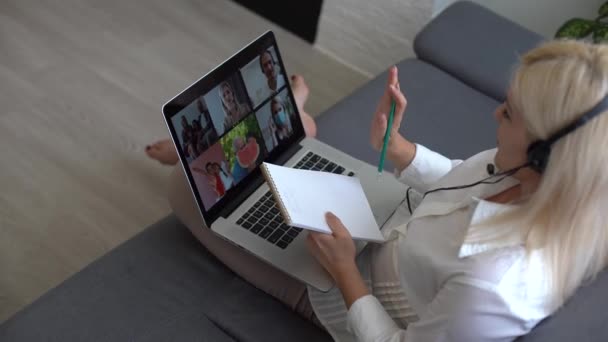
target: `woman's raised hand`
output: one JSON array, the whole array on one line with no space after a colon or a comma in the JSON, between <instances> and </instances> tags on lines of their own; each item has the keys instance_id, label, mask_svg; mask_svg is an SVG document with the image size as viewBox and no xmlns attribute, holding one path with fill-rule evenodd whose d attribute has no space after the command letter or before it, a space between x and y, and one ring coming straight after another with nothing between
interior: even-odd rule
<instances>
[{"instance_id":1,"label":"woman's raised hand","mask_svg":"<svg viewBox=\"0 0 608 342\"><path fill-rule=\"evenodd\" d=\"M370 142L373 148L378 151L382 149L384 137L386 132L388 119L390 112L392 100L394 100L396 104L393 122L390 133L389 145L399 133L399 128L407 105L407 101L400 89L398 78L398 71L396 66L390 67L387 83L383 94L378 104L372 120L370 135Z\"/></svg>"}]
</instances>

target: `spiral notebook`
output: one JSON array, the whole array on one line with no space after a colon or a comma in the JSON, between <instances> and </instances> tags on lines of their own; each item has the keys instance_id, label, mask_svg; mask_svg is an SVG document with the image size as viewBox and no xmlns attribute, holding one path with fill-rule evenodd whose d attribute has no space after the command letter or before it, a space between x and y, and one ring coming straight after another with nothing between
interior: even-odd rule
<instances>
[{"instance_id":1,"label":"spiral notebook","mask_svg":"<svg viewBox=\"0 0 608 342\"><path fill-rule=\"evenodd\" d=\"M376 221L361 184L358 178L318 171L303 170L263 163L261 169L284 219L288 225L325 233L332 233L326 221L325 212L332 212L338 217L349 231L353 239L377 242L385 241Z\"/></svg>"}]
</instances>

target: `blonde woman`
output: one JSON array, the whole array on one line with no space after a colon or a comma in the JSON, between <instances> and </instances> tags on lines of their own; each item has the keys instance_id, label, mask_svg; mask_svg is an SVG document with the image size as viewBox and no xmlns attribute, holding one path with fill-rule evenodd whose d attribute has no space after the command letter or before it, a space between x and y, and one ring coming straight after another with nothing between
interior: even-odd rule
<instances>
[{"instance_id":1,"label":"blonde woman","mask_svg":"<svg viewBox=\"0 0 608 342\"><path fill-rule=\"evenodd\" d=\"M219 89L219 95L222 103L222 107L224 111L225 116L224 121L224 132L228 131L231 128L242 118L249 113L250 109L248 104L239 103L233 88L229 82L225 81L220 84Z\"/></svg>"},{"instance_id":2,"label":"blonde woman","mask_svg":"<svg viewBox=\"0 0 608 342\"><path fill-rule=\"evenodd\" d=\"M356 260L353 240L338 218L328 213L327 220L334 234L309 233L307 240L310 251L335 280L336 288L328 293L321 293L292 279L203 229L195 207L189 198L188 187L180 173L174 175L175 190L171 195L171 203L177 214L212 253L251 283L282 301L303 316L324 327L337 341L510 341L526 334L543 319L555 312L584 282L592 280L606 265L608 254L608 154L604 153L608 145L608 47L572 41L558 41L547 43L525 54L513 76L507 100L496 109L494 116L498 122L497 149L482 152L464 161L450 160L398 134L407 100L400 91L396 67L390 70L387 86L372 120L371 145L380 149L387 122L386 115L394 98L397 109L387 155L396 167L396 177L413 188L410 216L407 203L398 208L388 224L387 243L371 245ZM592 109L599 114L575 130L556 140L551 147L546 167L528 163L528 148L533 142L551 137ZM488 175L490 162L502 171L481 183Z\"/></svg>"}]
</instances>

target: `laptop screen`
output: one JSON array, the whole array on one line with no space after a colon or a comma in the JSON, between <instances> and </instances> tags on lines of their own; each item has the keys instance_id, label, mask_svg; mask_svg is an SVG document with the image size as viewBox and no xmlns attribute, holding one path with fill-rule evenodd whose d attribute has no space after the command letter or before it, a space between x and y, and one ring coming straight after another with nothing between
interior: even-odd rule
<instances>
[{"instance_id":1,"label":"laptop screen","mask_svg":"<svg viewBox=\"0 0 608 342\"><path fill-rule=\"evenodd\" d=\"M275 159L278 153L294 142L294 138L303 136L303 129L274 38L271 34L269 39L260 38L189 88L183 93L189 93L188 104L181 100L182 105L175 108L167 119L184 166L190 177L191 184L204 213L212 211L230 197L231 193L242 189L241 184L247 182L248 176L254 172L263 161ZM258 45L252 50L251 45Z\"/></svg>"}]
</instances>

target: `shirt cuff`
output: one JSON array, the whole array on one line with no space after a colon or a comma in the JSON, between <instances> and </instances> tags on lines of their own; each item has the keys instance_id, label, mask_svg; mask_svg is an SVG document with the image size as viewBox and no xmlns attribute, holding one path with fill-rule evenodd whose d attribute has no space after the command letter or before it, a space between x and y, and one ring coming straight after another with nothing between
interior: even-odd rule
<instances>
[{"instance_id":1,"label":"shirt cuff","mask_svg":"<svg viewBox=\"0 0 608 342\"><path fill-rule=\"evenodd\" d=\"M419 192L423 193L428 190L430 186L445 175L451 170L453 165L450 159L423 146L416 143L416 153L409 166L400 172L396 169L394 173L396 178L401 182L412 187Z\"/></svg>"},{"instance_id":2,"label":"shirt cuff","mask_svg":"<svg viewBox=\"0 0 608 342\"><path fill-rule=\"evenodd\" d=\"M347 314L347 318L348 330L356 336L358 341L376 341L382 336L391 336L397 332L399 328L385 310L377 298L372 295L366 295L356 300L351 306Z\"/></svg>"}]
</instances>

